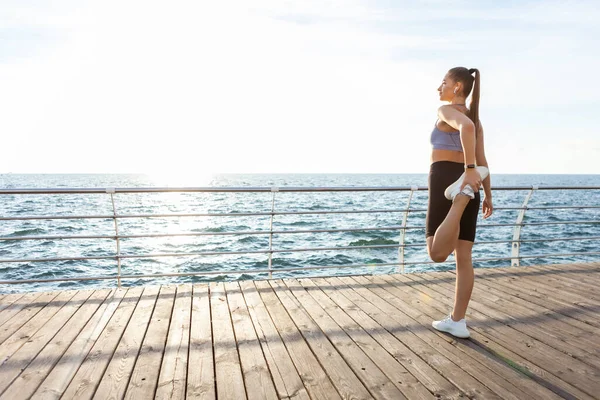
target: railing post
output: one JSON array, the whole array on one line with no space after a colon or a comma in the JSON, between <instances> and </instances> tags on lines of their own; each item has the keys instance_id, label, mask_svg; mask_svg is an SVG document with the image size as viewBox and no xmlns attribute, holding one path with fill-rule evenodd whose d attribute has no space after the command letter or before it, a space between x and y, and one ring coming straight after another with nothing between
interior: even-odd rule
<instances>
[{"instance_id":1,"label":"railing post","mask_svg":"<svg viewBox=\"0 0 600 400\"><path fill-rule=\"evenodd\" d=\"M117 279L118 287L121 288L121 265L120 248L119 233L118 226L116 209L114 200L115 188L107 188L105 192L110 193L113 210L113 217L115 229L116 237L116 246L117 250L116 254L118 271L117 275Z\"/></svg>"},{"instance_id":2,"label":"railing post","mask_svg":"<svg viewBox=\"0 0 600 400\"><path fill-rule=\"evenodd\" d=\"M412 186L409 195L407 203L406 210L403 215L402 228L400 232L400 238L399 242L400 246L398 249L398 254L400 273L404 273L405 262L404 259L404 248L406 232L406 227L411 201L414 191L418 190L418 186Z\"/></svg>"},{"instance_id":3,"label":"railing post","mask_svg":"<svg viewBox=\"0 0 600 400\"><path fill-rule=\"evenodd\" d=\"M511 252L511 266L519 266L520 264L519 258L520 246L520 237L522 225L527 205L530 199L533 194L534 190L538 189L538 185L532 187L532 188L526 196L521 209L517 217L516 223L513 234L513 238Z\"/></svg>"},{"instance_id":4,"label":"railing post","mask_svg":"<svg viewBox=\"0 0 600 400\"><path fill-rule=\"evenodd\" d=\"M273 229L274 209L275 193L279 191L279 187L273 187L271 188L272 196L272 205L270 221L269 247L268 269L269 271L269 279L272 279L272 247Z\"/></svg>"}]
</instances>

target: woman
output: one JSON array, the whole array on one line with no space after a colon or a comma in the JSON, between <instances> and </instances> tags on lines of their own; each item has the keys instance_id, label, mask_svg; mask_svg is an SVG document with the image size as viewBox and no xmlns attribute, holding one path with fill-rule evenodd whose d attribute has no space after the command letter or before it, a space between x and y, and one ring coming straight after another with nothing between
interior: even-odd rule
<instances>
[{"instance_id":1,"label":"woman","mask_svg":"<svg viewBox=\"0 0 600 400\"><path fill-rule=\"evenodd\" d=\"M429 179L429 201L426 222L426 236L428 253L434 262L443 262L454 251L457 274L453 312L445 319L431 323L434 328L462 338L470 337L465 317L474 282L474 273L472 261L472 249L475 237L477 217L480 201L479 187L483 184L485 195L482 208L484 218L490 217L493 211L491 188L484 148L483 128L479 119L480 75L479 70L456 67L448 71L438 89L440 100L450 102L438 109L438 119L431 136L432 149ZM472 91L472 95L469 109L465 103Z\"/></svg>"}]
</instances>

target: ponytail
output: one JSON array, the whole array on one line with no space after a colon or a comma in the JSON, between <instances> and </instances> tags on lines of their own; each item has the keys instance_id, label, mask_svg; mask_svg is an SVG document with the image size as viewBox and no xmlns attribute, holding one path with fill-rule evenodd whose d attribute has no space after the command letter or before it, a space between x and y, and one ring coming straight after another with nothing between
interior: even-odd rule
<instances>
[{"instance_id":1,"label":"ponytail","mask_svg":"<svg viewBox=\"0 0 600 400\"><path fill-rule=\"evenodd\" d=\"M479 123L479 110L480 88L480 73L478 69L474 68L468 70L470 75L475 74L471 100L469 108L469 116L475 125L477 130Z\"/></svg>"},{"instance_id":2,"label":"ponytail","mask_svg":"<svg viewBox=\"0 0 600 400\"><path fill-rule=\"evenodd\" d=\"M466 99L472 93L468 116L474 123L477 131L479 124L479 111L480 89L480 73L478 69L474 68L469 69L462 67L456 67L449 70L450 77L456 82L462 82L463 86L463 94Z\"/></svg>"}]
</instances>

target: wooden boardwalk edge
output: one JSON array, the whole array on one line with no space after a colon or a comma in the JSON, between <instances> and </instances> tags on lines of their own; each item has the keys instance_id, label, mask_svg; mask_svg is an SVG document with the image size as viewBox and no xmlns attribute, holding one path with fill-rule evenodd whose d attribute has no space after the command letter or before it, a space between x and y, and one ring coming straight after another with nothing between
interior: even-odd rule
<instances>
[{"instance_id":1,"label":"wooden boardwalk edge","mask_svg":"<svg viewBox=\"0 0 600 400\"><path fill-rule=\"evenodd\" d=\"M431 321L445 317L453 307L455 271L380 275L337 276L136 287L113 289L56 291L0 295L0 399L178 398L227 399L265 398L449 399L469 398L494 399L600 399L600 262L538 266L476 269L475 284L466 317L471 339L459 339L431 328Z\"/></svg>"}]
</instances>

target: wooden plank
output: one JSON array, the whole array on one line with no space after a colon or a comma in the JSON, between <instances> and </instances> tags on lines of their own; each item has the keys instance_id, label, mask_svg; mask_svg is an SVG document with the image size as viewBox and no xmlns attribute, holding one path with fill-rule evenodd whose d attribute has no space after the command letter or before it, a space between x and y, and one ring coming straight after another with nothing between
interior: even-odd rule
<instances>
[{"instance_id":1,"label":"wooden plank","mask_svg":"<svg viewBox=\"0 0 600 400\"><path fill-rule=\"evenodd\" d=\"M569 316L581 321L597 328L600 328L597 310L591 309L586 309L585 298L562 291L559 291L555 288L535 280L532 276L528 276L527 279L520 278L517 274L506 272L502 270L488 272L486 268L481 270L480 275L490 274L499 285L513 287L530 294L535 295L546 301L550 305L557 305L561 308L569 308Z\"/></svg>"},{"instance_id":2,"label":"wooden plank","mask_svg":"<svg viewBox=\"0 0 600 400\"><path fill-rule=\"evenodd\" d=\"M571 275L576 279L582 280L586 283L588 287L593 286L600 282L600 263L578 263L576 264L569 264L569 267L566 269L569 275ZM543 265L539 268L549 269L551 267L547 265Z\"/></svg>"},{"instance_id":3,"label":"wooden plank","mask_svg":"<svg viewBox=\"0 0 600 400\"><path fill-rule=\"evenodd\" d=\"M213 332L217 395L218 399L246 399L247 395L245 387L237 348L223 283L221 282L212 282L210 285L211 311L213 326Z\"/></svg>"},{"instance_id":4,"label":"wooden plank","mask_svg":"<svg viewBox=\"0 0 600 400\"><path fill-rule=\"evenodd\" d=\"M492 274L492 276L511 277L528 278L525 280L531 283L534 282L542 288L550 290L560 289L561 294L565 293L571 296L578 297L582 301L588 301L596 305L600 304L600 299L597 293L597 286L586 282L586 281L593 280L595 276L600 274L589 271L581 271L577 274L571 274L568 268L562 269L555 267L521 267L517 270L509 269L500 269L488 268L482 269L482 274Z\"/></svg>"},{"instance_id":5,"label":"wooden plank","mask_svg":"<svg viewBox=\"0 0 600 400\"><path fill-rule=\"evenodd\" d=\"M17 301L25 296L25 293L17 293L13 294L6 294L0 295L0 316L2 315L2 311L4 310Z\"/></svg>"},{"instance_id":6,"label":"wooden plank","mask_svg":"<svg viewBox=\"0 0 600 400\"><path fill-rule=\"evenodd\" d=\"M397 307L389 303L389 296L379 286L368 283L359 283L351 277L340 277L329 280L345 286L344 294L365 312L374 319L406 345L468 396L472 396L490 399L499 399L499 396L460 368L461 360L452 360L440 353L437 347L444 342L437 340L433 346L424 338L429 330L405 314Z\"/></svg>"},{"instance_id":7,"label":"wooden plank","mask_svg":"<svg viewBox=\"0 0 600 400\"><path fill-rule=\"evenodd\" d=\"M522 299L530 304L552 310L550 314L554 314L563 322L593 334L592 336L596 336L597 328L577 318L579 314L570 306L555 301L532 290L522 288L517 285L511 283L507 277L505 282L501 281L506 278L484 273L480 273L480 267L476 271L476 282L485 282L489 285L497 288L502 291L509 293L516 298Z\"/></svg>"},{"instance_id":8,"label":"wooden plank","mask_svg":"<svg viewBox=\"0 0 600 400\"><path fill-rule=\"evenodd\" d=\"M578 398L591 398L587 391L595 386L592 377L585 377L580 380L575 379L578 374L587 374L590 368L581 363L572 368L577 361L572 359L565 362L562 356L533 339L525 339L524 335L516 333L513 328L497 323L490 325L490 319L476 310L469 308L468 319L475 322L469 324L471 332L478 332L502 346L503 350L495 352L506 355L506 350L510 349L511 357L506 356L511 362L521 364L526 367L535 365L534 370L546 380L551 382L551 386L547 387L560 395L559 391L563 390L569 393L576 393ZM433 283L423 274L418 274L406 274L402 277L417 282L418 289L426 293L433 299L437 299L440 305L433 303L432 305L446 315L453 306L453 300L439 290L437 283ZM517 360L527 359L529 363L524 365ZM514 352L518 352L521 357L516 358ZM577 381L576 385L570 383L573 379Z\"/></svg>"},{"instance_id":9,"label":"wooden plank","mask_svg":"<svg viewBox=\"0 0 600 400\"><path fill-rule=\"evenodd\" d=\"M495 297L490 293L482 290L475 285L473 292L473 297L469 305L470 309L475 309L479 311L484 315L500 323L508 325L517 331L539 341L539 342L563 353L567 356L574 358L590 366L600 369L600 359L594 356L587 351L578 347L573 344L573 337L566 335L554 327L552 319L547 323L542 322L537 316L533 315L533 319L527 315L525 310L514 303L509 311L496 309L496 304L501 302L502 299ZM455 277L452 273L437 272L433 274L424 274L430 278L437 277L446 277L453 280L448 282L438 284L440 288L445 289L445 294L449 296L454 294L454 288L453 281Z\"/></svg>"},{"instance_id":10,"label":"wooden plank","mask_svg":"<svg viewBox=\"0 0 600 400\"><path fill-rule=\"evenodd\" d=\"M331 281L339 285L344 284L348 290L356 292L354 302L384 325L391 332L398 331L404 335L394 334L400 338L414 351L422 357L441 373L469 396L499 397L485 386L476 381L459 368L467 362L478 364L473 360L467 360L464 355L448 344L444 339L437 336L437 332L430 328L430 320L424 327L414 318L422 314L411 315L411 309L403 300L393 296L385 290L390 285L384 282L370 282L364 277L354 277L350 278L340 278L339 282L332 279ZM391 321L385 321L385 315L391 315ZM487 384L490 379L486 378L481 381ZM456 345L463 339L451 343ZM361 300L361 298L367 299L371 303ZM485 368L483 374L485 378Z\"/></svg>"},{"instance_id":11,"label":"wooden plank","mask_svg":"<svg viewBox=\"0 0 600 400\"><path fill-rule=\"evenodd\" d=\"M165 354L162 361L155 398L158 399L185 399L186 377L188 366L188 355L192 294L192 286L188 284L177 286L177 291L168 334Z\"/></svg>"},{"instance_id":12,"label":"wooden plank","mask_svg":"<svg viewBox=\"0 0 600 400\"><path fill-rule=\"evenodd\" d=\"M21 307L20 311L13 310L12 314L12 318L7 319L4 324L0 328L0 343L2 343L17 331L50 303L53 299L57 297L56 291L51 293L43 293L28 305L24 303L20 305Z\"/></svg>"},{"instance_id":13,"label":"wooden plank","mask_svg":"<svg viewBox=\"0 0 600 400\"><path fill-rule=\"evenodd\" d=\"M69 320L63 325L55 336L45 346L33 360L13 382L2 395L0 399L5 399L28 398L33 394L49 372L59 360L65 351L80 333L85 324L86 324L109 294L110 290L98 290L93 292L83 305L80 306Z\"/></svg>"},{"instance_id":14,"label":"wooden plank","mask_svg":"<svg viewBox=\"0 0 600 400\"><path fill-rule=\"evenodd\" d=\"M225 288L236 339L242 369L249 399L278 399L277 393L257 336L253 326L252 321L238 283L236 282L225 283Z\"/></svg>"},{"instance_id":15,"label":"wooden plank","mask_svg":"<svg viewBox=\"0 0 600 400\"><path fill-rule=\"evenodd\" d=\"M577 263L572 263L566 264L570 269L580 271L594 271L593 275L596 279L600 279L600 262L581 262ZM549 267L552 265L542 265L542 267Z\"/></svg>"},{"instance_id":16,"label":"wooden plank","mask_svg":"<svg viewBox=\"0 0 600 400\"><path fill-rule=\"evenodd\" d=\"M105 327L111 317L125 294L126 290L122 289L115 289L107 298L88 322L82 331L69 347L33 395L30 400L40 400L59 399L78 369L80 365Z\"/></svg>"},{"instance_id":17,"label":"wooden plank","mask_svg":"<svg viewBox=\"0 0 600 400\"><path fill-rule=\"evenodd\" d=\"M305 386L312 398L327 399L337 399L341 398L330 379L327 373L322 367L283 306L267 281L256 281L254 284L281 337L294 364L300 375Z\"/></svg>"},{"instance_id":18,"label":"wooden plank","mask_svg":"<svg viewBox=\"0 0 600 400\"><path fill-rule=\"evenodd\" d=\"M355 304L343 295L344 290L351 290L339 285L339 283L331 283L328 279L318 278L311 279L301 279L300 282L311 294L318 289L322 290L325 294L329 298L341 308L382 346L401 365L395 368L385 368L384 371L392 376L395 381L411 384L413 380L412 375L427 388L435 397L446 399L461 399L465 396L453 385L387 330L368 315Z\"/></svg>"},{"instance_id":19,"label":"wooden plank","mask_svg":"<svg viewBox=\"0 0 600 400\"><path fill-rule=\"evenodd\" d=\"M117 308L103 331L84 360L76 374L67 387L61 399L90 399L93 397L123 333L144 289L143 287L132 287L127 292Z\"/></svg>"},{"instance_id":20,"label":"wooden plank","mask_svg":"<svg viewBox=\"0 0 600 400\"><path fill-rule=\"evenodd\" d=\"M246 302L250 316L260 343L264 355L273 379L279 398L298 399L306 400L310 399L307 391L298 372L295 367L294 363L289 354L276 327L269 314L253 282L251 281L240 281L239 284Z\"/></svg>"},{"instance_id":21,"label":"wooden plank","mask_svg":"<svg viewBox=\"0 0 600 400\"><path fill-rule=\"evenodd\" d=\"M8 358L4 358L4 361L0 367L2 368L2 374L0 374L0 393L4 392L7 388L21 373L27 366L42 350L76 312L87 300L92 295L93 290L75 292L75 294L65 305L60 301L56 307L58 310L45 324L25 341L19 349ZM51 303L46 307L53 307L53 303ZM70 296L73 292L66 295Z\"/></svg>"},{"instance_id":22,"label":"wooden plank","mask_svg":"<svg viewBox=\"0 0 600 400\"><path fill-rule=\"evenodd\" d=\"M104 398L116 398L120 399L124 397L133 370L144 338L160 287L158 286L144 287L144 291L122 336L109 364L93 397Z\"/></svg>"},{"instance_id":23,"label":"wooden plank","mask_svg":"<svg viewBox=\"0 0 600 400\"><path fill-rule=\"evenodd\" d=\"M575 319L567 318L558 312L556 308L550 307L547 302L542 302L543 306L535 302L536 297L530 295L522 292L512 287L504 287L494 284L494 279L485 277L480 274L476 276L475 281L478 286L511 303L515 303L527 308L546 318L552 318L560 324L563 330L580 339L585 340L600 346L600 338L596 336L597 329L589 325Z\"/></svg>"},{"instance_id":24,"label":"wooden plank","mask_svg":"<svg viewBox=\"0 0 600 400\"><path fill-rule=\"evenodd\" d=\"M563 398L538 384L523 373L504 363L489 349L485 343L471 337L471 340L455 340L452 336L433 330L431 331L468 356L464 361L460 363L461 368L467 367L472 369L472 375L479 379L479 375L485 376L485 370L489 369L502 378L491 384L484 382L493 389L493 385L503 384L514 393L522 392L521 398L546 399L556 399ZM403 311L425 326L429 327L432 321L443 315L438 311L430 306L431 299L418 292L402 282L400 282L392 276L379 275L375 278L366 278L377 283L381 281L387 283L384 287L387 291L403 300L398 306L401 306ZM437 345L436 348L441 349L448 346ZM478 373L477 368L484 372ZM511 389L514 385L518 390Z\"/></svg>"},{"instance_id":25,"label":"wooden plank","mask_svg":"<svg viewBox=\"0 0 600 400\"><path fill-rule=\"evenodd\" d=\"M368 364L361 361L362 356L369 357L377 372L385 375L388 381L399 389L402 393L401 397L412 399L432 399L436 398L431 393L378 343L349 316L309 279L299 281L290 279L284 282L289 289L325 333L336 348L353 369L357 375L361 375L362 368L369 369ZM377 380L367 376L362 378L371 393L378 393L376 389L370 388ZM360 355L351 354L360 351ZM359 363L353 362L356 358Z\"/></svg>"},{"instance_id":26,"label":"wooden plank","mask_svg":"<svg viewBox=\"0 0 600 400\"><path fill-rule=\"evenodd\" d=\"M55 314L72 298L76 295L76 291L61 292L57 297L55 297L40 311L32 318L23 325L0 345L0 367L29 340L41 329L48 320ZM53 296L52 293L47 296Z\"/></svg>"},{"instance_id":27,"label":"wooden plank","mask_svg":"<svg viewBox=\"0 0 600 400\"><path fill-rule=\"evenodd\" d=\"M600 279L599 272L600 274L600 262L590 263L577 263L555 264L544 264L532 266L535 268L555 272L562 273L564 272L571 273L575 276L585 276L587 280L588 276L594 279Z\"/></svg>"},{"instance_id":28,"label":"wooden plank","mask_svg":"<svg viewBox=\"0 0 600 400\"><path fill-rule=\"evenodd\" d=\"M539 353L545 354L552 359L559 365L574 359L579 361L571 361L571 366L575 368L580 367L579 373L584 373L592 367L600 369L600 360L586 352L572 345L570 338L552 329L539 330L540 322L524 320L515 305L508 314L490 307L494 302L490 300L491 294L482 291L482 296L473 297L468 307L472 310L477 310L487 319L492 318L500 323L509 325L512 329L511 333L516 336L516 341L529 347L536 346ZM454 278L453 274L434 273L421 274L427 279L445 277L452 280L435 285L441 292L449 296L453 296L454 290L452 283ZM481 293L481 289L475 289L477 293ZM536 326L532 326L532 322L536 322ZM530 342L529 338L535 339Z\"/></svg>"},{"instance_id":29,"label":"wooden plank","mask_svg":"<svg viewBox=\"0 0 600 400\"><path fill-rule=\"evenodd\" d=\"M600 301L600 297L598 293L598 288L600 285L600 266L593 267L587 267L581 266L582 269L576 268L570 268L563 274L555 277L564 277L569 283L569 287L574 293L585 294L586 296L590 296L596 301ZM547 268L546 266L541 268Z\"/></svg>"},{"instance_id":30,"label":"wooden plank","mask_svg":"<svg viewBox=\"0 0 600 400\"><path fill-rule=\"evenodd\" d=\"M551 391L564 398L592 399L588 395L540 367L512 351L512 347L496 341L493 336L489 336L474 325L468 316L471 337L467 342L472 342L484 348L508 365ZM449 307L453 307L443 296L431 289L432 283L419 279L417 274L399 274L391 276L404 284L403 288L413 294L413 297L418 298L421 303L420 307L430 309L429 318L435 319L448 314ZM535 396L532 398L545 398Z\"/></svg>"},{"instance_id":31,"label":"wooden plank","mask_svg":"<svg viewBox=\"0 0 600 400\"><path fill-rule=\"evenodd\" d=\"M543 282L550 286L559 288L562 290L566 290L573 294L582 295L587 299L594 300L597 305L600 301L600 296L598 292L598 286L600 283L600 268L594 268L586 267L579 269L572 266L566 266L562 268L558 268L549 266L536 266L534 270L544 273L539 276Z\"/></svg>"},{"instance_id":32,"label":"wooden plank","mask_svg":"<svg viewBox=\"0 0 600 400\"><path fill-rule=\"evenodd\" d=\"M591 272L594 277L599 278L598 273L600 273L600 262L581 262L579 263L553 264L543 264L534 266L537 268L541 268L550 270L555 269L562 271L574 272L576 273L583 272L584 277L587 272Z\"/></svg>"},{"instance_id":33,"label":"wooden plank","mask_svg":"<svg viewBox=\"0 0 600 400\"><path fill-rule=\"evenodd\" d=\"M36 292L38 293L28 293L6 306L0 314L0 327L3 327L8 321L23 310L27 314L32 316L36 314L33 313L35 307L42 303L46 304L59 294L55 292L47 293ZM35 301L41 296L44 296L40 302Z\"/></svg>"},{"instance_id":34,"label":"wooden plank","mask_svg":"<svg viewBox=\"0 0 600 400\"><path fill-rule=\"evenodd\" d=\"M595 356L596 357L600 356L600 338L589 327L583 330L564 322L549 308L541 307L523 300L513 295L506 290L499 290L485 280L476 278L474 288L474 292L482 295L478 296L486 306L499 311L511 310L507 314L509 319L515 322L509 321L512 326L525 323L532 329L541 330L545 336L548 334L556 339L567 343L578 348L578 350ZM453 274L448 273L448 277L453 277ZM571 355L575 356L576 352Z\"/></svg>"},{"instance_id":35,"label":"wooden plank","mask_svg":"<svg viewBox=\"0 0 600 400\"><path fill-rule=\"evenodd\" d=\"M160 293L154 310L138 357L125 395L125 399L147 399L154 398L158 381L159 374L169 327L170 320L175 298L176 286L160 286Z\"/></svg>"},{"instance_id":36,"label":"wooden plank","mask_svg":"<svg viewBox=\"0 0 600 400\"><path fill-rule=\"evenodd\" d=\"M192 368L188 367L187 386L187 399L216 399L216 393L213 354L212 339L212 328L210 304L210 296L207 284L194 284L191 317L189 357L189 364Z\"/></svg>"},{"instance_id":37,"label":"wooden plank","mask_svg":"<svg viewBox=\"0 0 600 400\"><path fill-rule=\"evenodd\" d=\"M545 267L539 266L533 267L521 267L515 270L509 269L498 270L492 269L486 269L482 272L490 272L490 270L507 275L518 277L527 277L529 281L534 281L542 284L547 288L560 289L561 293L563 292L580 297L582 301L588 301L595 305L600 305L600 297L598 294L598 283L595 281L594 276L600 276L600 274L592 272L591 269L576 271L571 267L567 266L561 267L549 266ZM592 283L585 282L592 281Z\"/></svg>"},{"instance_id":38,"label":"wooden plank","mask_svg":"<svg viewBox=\"0 0 600 400\"><path fill-rule=\"evenodd\" d=\"M353 396L360 399L375 398L383 399L388 398L395 398L402 399L406 398L394 384L381 371L356 345L348 335L344 333L336 323L321 310L311 310L318 318L317 323L326 324L329 330L337 333L330 338L333 344L309 315L309 311L304 309L283 283L279 280L269 282L276 294L315 355L344 399ZM309 305L315 306L314 299ZM337 351L342 348L342 355Z\"/></svg>"},{"instance_id":39,"label":"wooden plank","mask_svg":"<svg viewBox=\"0 0 600 400\"><path fill-rule=\"evenodd\" d=\"M431 320L447 314L452 305L454 275L450 273L343 278L348 281L340 287L340 278L265 281L218 284L212 296L212 312L230 330L223 336L216 330L222 354L227 350L239 371L243 398L310 398L321 398L317 381L324 378L333 398L344 396L366 397L339 383L338 378L368 388L367 397L402 398L402 393L387 394L385 385L401 391L407 398L425 397L431 392L438 397L457 398L462 393L444 377L444 357L475 378L487 392L469 390L468 385L447 377L469 396L487 398L567 398L590 399L600 392L600 337L596 334L600 320L595 282L600 282L600 274L581 264L500 269L481 272L477 277L468 315L472 336L470 340L457 339L429 328ZM12 300L0 313L6 319L0 330L6 340L0 344L0 386L0 398L61 398L85 398L110 396L124 398L183 397L215 399L218 388L231 382L227 373L218 374L213 361L211 322L211 302L208 285L188 287L187 303L171 293L170 302L159 301L146 312L147 321L132 334L127 333L141 318L134 312L143 306L133 303L125 320L117 298L95 298L103 292L97 291L87 300L84 291L71 301L67 301L76 291L47 293L33 293L0 297L0 307L7 298ZM144 338L138 359L130 355L137 348L119 343L121 336ZM406 342L408 335L416 336L429 347L429 352L416 351ZM163 387L165 397L158 390L158 377L169 377ZM170 328L158 315L169 320L176 299L182 303L173 310ZM338 370L345 366L355 376L353 381ZM129 354L119 363L117 346ZM103 385L109 388L108 393L96 390ZM4 368L14 362L18 369Z\"/></svg>"},{"instance_id":40,"label":"wooden plank","mask_svg":"<svg viewBox=\"0 0 600 400\"><path fill-rule=\"evenodd\" d=\"M594 261L590 262L582 262L574 263L572 264L576 266L595 267L600 267L600 261Z\"/></svg>"},{"instance_id":41,"label":"wooden plank","mask_svg":"<svg viewBox=\"0 0 600 400\"><path fill-rule=\"evenodd\" d=\"M377 276L373 277L352 277L359 284L369 288L384 300L421 324L425 329L412 328L413 325L408 325L408 329L425 341L443 356L450 360L463 370L502 398L516 400L530 397L521 386L519 381L515 382L515 373L508 368L491 361L492 355L479 347L475 352L468 344L469 340L457 340L433 329L431 325L431 319L424 316L420 306L420 298L402 292L396 285L397 281L388 281L385 276Z\"/></svg>"}]
</instances>

